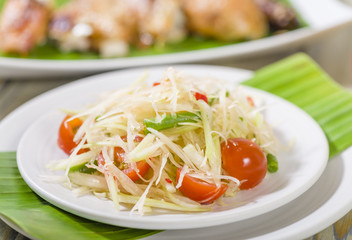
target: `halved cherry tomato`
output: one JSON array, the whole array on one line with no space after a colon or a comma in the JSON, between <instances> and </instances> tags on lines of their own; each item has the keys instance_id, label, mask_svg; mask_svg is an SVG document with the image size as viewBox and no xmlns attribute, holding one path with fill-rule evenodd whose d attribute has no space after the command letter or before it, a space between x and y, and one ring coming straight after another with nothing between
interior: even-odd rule
<instances>
[{"instance_id":1,"label":"halved cherry tomato","mask_svg":"<svg viewBox=\"0 0 352 240\"><path fill-rule=\"evenodd\" d=\"M136 181L140 179L139 175L143 177L148 171L150 167L148 163L144 160L136 162L136 167L138 170L138 175L137 172L131 167L129 167L123 170L123 171L131 180L135 182Z\"/></svg>"},{"instance_id":2,"label":"halved cherry tomato","mask_svg":"<svg viewBox=\"0 0 352 240\"><path fill-rule=\"evenodd\" d=\"M78 129L82 124L83 122L79 118L75 118L69 121L67 121L70 117L71 116L66 116L62 122L59 129L58 140L57 139L58 145L68 156L77 145L77 143L73 141L75 135Z\"/></svg>"},{"instance_id":3,"label":"halved cherry tomato","mask_svg":"<svg viewBox=\"0 0 352 240\"><path fill-rule=\"evenodd\" d=\"M131 180L135 182L136 181L140 179L139 175L143 177L148 171L150 167L148 163L144 160L136 162L136 167L138 170L139 176L137 173L131 166L129 166L126 168L122 170ZM101 153L99 154L97 162L98 162L98 166L104 166L105 164L105 160ZM115 163L118 162L118 163L114 165L119 165L123 162L121 162L115 159L114 160ZM117 157L117 159L119 158L121 157ZM120 147L119 149L121 149ZM115 156L116 158L116 155Z\"/></svg>"},{"instance_id":4,"label":"halved cherry tomato","mask_svg":"<svg viewBox=\"0 0 352 240\"><path fill-rule=\"evenodd\" d=\"M226 191L228 187L227 185L223 184L219 187L218 187L214 184L210 184L206 182L196 178L192 177L187 174L186 173L183 179L181 187L179 189L183 195L193 200L203 204L207 204L211 203L215 200L222 196ZM177 171L176 179L178 183L181 169L179 168Z\"/></svg>"},{"instance_id":5,"label":"halved cherry tomato","mask_svg":"<svg viewBox=\"0 0 352 240\"><path fill-rule=\"evenodd\" d=\"M197 101L198 100L203 100L207 103L208 103L208 99L207 99L206 95L202 94L198 92L195 92L194 95Z\"/></svg>"},{"instance_id":6,"label":"halved cherry tomato","mask_svg":"<svg viewBox=\"0 0 352 240\"><path fill-rule=\"evenodd\" d=\"M267 170L267 162L265 154L263 150L255 143L249 140L242 138L235 138L233 139L228 139L226 145L225 142L221 144L222 162L222 167L229 175L234 177L241 181L247 180L240 185L240 189L249 189L254 187L258 185L264 178L266 174Z\"/></svg>"},{"instance_id":7,"label":"halved cherry tomato","mask_svg":"<svg viewBox=\"0 0 352 240\"><path fill-rule=\"evenodd\" d=\"M137 173L130 165L124 166L123 167L125 157L125 151L120 147L115 147L114 150L114 164L118 167L122 165L122 171L134 182L140 179L139 175L143 177L148 171L150 167L148 163L144 160L136 162L136 167L138 170L138 175ZM98 166L102 166L105 165L105 160L101 153L100 153L97 160L98 164ZM138 136L136 136L134 140L134 141L139 142L141 142L143 138ZM123 139L122 140L126 141L127 138L125 136L121 138Z\"/></svg>"}]
</instances>

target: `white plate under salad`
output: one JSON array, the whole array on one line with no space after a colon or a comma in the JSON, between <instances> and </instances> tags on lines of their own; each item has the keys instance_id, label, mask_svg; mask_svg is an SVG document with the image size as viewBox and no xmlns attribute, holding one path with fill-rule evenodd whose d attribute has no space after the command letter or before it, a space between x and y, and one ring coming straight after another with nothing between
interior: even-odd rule
<instances>
[{"instance_id":1,"label":"white plate under salad","mask_svg":"<svg viewBox=\"0 0 352 240\"><path fill-rule=\"evenodd\" d=\"M285 205L268 213L253 218L219 226L198 229L178 230L169 230L147 238L149 239L245 239L302 239L310 236L324 229L339 219L351 209L352 205L352 195L346 195L352 181L352 163L350 160L352 154L351 148L343 153L329 161L327 167L320 178L311 188L296 199ZM7 116L0 124L0 150L5 151L16 150L18 146L22 133L40 116L52 110L52 105L71 97L75 96L76 91L83 85L95 85L97 91L102 90L103 86L95 81L111 78L115 78L117 74L121 76L131 75L131 71L117 73L111 73L92 77L88 79L72 83L47 92L23 105ZM220 75L224 78L236 79L239 81L248 78L251 74L250 72L238 69L208 66L192 66L186 68L190 71L197 73Z\"/></svg>"},{"instance_id":2,"label":"white plate under salad","mask_svg":"<svg viewBox=\"0 0 352 240\"><path fill-rule=\"evenodd\" d=\"M246 203L231 207L215 206L211 212L197 213L155 213L143 215L130 214L130 210L120 211L115 210L111 201L101 200L90 194L79 197L60 184L47 182L41 177L56 174L45 167L49 161L65 157L57 145L57 136L58 128L64 115L58 109L63 108L73 108L94 102L100 92L114 88L125 87L142 75L145 69L133 69L90 78L90 80L77 82L60 88L41 97L41 103L46 105L51 97L50 111L43 111L39 118L26 130L22 137L17 150L18 167L25 181L38 194L53 204L77 215L101 222L128 227L151 229L182 229L206 227L230 223L257 216L277 208L291 201L303 193L317 181L324 169L328 159L328 146L326 138L319 126L305 113L294 105L268 93L249 88L243 89L251 95L263 98L269 107L264 113L266 121L273 126L274 133L283 147L278 153L279 171L274 174L269 174L260 185L253 189L239 192L229 203ZM244 76L238 76L234 70L224 68L193 66L178 66L174 68L196 76L210 76L232 82L240 81ZM159 80L165 69L164 67L150 68L148 80L151 84Z\"/></svg>"},{"instance_id":3,"label":"white plate under salad","mask_svg":"<svg viewBox=\"0 0 352 240\"><path fill-rule=\"evenodd\" d=\"M293 31L256 40L230 45L199 50L157 55L138 57L129 57L110 59L82 60L47 60L0 57L0 77L15 77L25 79L29 77L68 76L96 73L109 70L140 66L192 62L227 58L231 57L232 59L253 56L257 57L265 54L299 47L313 40L331 33L340 28L352 23L352 8L341 0L289 0L297 11L308 24L308 27L301 28Z\"/></svg>"}]
</instances>

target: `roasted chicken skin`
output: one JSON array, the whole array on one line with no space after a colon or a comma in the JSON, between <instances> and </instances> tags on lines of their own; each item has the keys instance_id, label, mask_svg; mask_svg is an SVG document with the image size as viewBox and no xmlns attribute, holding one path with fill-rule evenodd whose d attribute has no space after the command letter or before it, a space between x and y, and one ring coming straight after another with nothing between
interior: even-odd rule
<instances>
[{"instance_id":1,"label":"roasted chicken skin","mask_svg":"<svg viewBox=\"0 0 352 240\"><path fill-rule=\"evenodd\" d=\"M290 8L282 3L277 1L271 0L255 0L255 1L261 10L267 17L271 27L274 31L287 30L291 30L297 28L299 25L296 15L292 8Z\"/></svg>"},{"instance_id":2,"label":"roasted chicken skin","mask_svg":"<svg viewBox=\"0 0 352 240\"><path fill-rule=\"evenodd\" d=\"M128 53L129 44L132 40L134 36L134 30L133 21L129 21L127 7L124 1L112 0L103 0L99 1L93 0L75 0L54 12L50 23L49 32L49 37L56 40L64 51L76 50L85 51L92 49L97 50L104 56L108 57L111 55L118 56L122 56Z\"/></svg>"},{"instance_id":3,"label":"roasted chicken skin","mask_svg":"<svg viewBox=\"0 0 352 240\"><path fill-rule=\"evenodd\" d=\"M25 56L34 46L45 40L46 36L46 32L50 14L49 6L35 0L8 0L5 5L0 20L0 48L2 52L11 53L18 53Z\"/></svg>"},{"instance_id":4,"label":"roasted chicken skin","mask_svg":"<svg viewBox=\"0 0 352 240\"><path fill-rule=\"evenodd\" d=\"M93 49L98 50L103 57L119 56L123 56L127 54L129 50L129 46L141 43L144 45L150 45L156 43L162 43L179 40L185 37L185 32L179 0L141 0L137 1L129 0L74 0L62 8L54 12L50 25L49 37L58 41L63 50L78 50L83 51Z\"/></svg>"},{"instance_id":5,"label":"roasted chicken skin","mask_svg":"<svg viewBox=\"0 0 352 240\"><path fill-rule=\"evenodd\" d=\"M207 37L212 37L217 39L226 41L258 39L265 36L268 32L268 26L266 18L259 8L253 0L218 0L214 1L210 0L182 0L182 6L187 18L188 27L192 31Z\"/></svg>"},{"instance_id":6,"label":"roasted chicken skin","mask_svg":"<svg viewBox=\"0 0 352 240\"><path fill-rule=\"evenodd\" d=\"M139 16L137 26L138 24L139 39L142 44L150 45L153 44L162 45L168 42L175 42L183 40L186 36L187 33L185 23L185 17L181 8L181 0L139 0L139 2L148 2L147 6L147 10ZM137 4L132 7L132 8L136 8Z\"/></svg>"}]
</instances>

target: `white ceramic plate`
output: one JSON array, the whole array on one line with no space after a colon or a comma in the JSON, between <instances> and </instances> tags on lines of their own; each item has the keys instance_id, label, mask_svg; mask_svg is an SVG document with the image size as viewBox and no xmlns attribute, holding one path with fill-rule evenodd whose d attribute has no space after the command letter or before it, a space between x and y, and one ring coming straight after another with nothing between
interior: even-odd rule
<instances>
[{"instance_id":1,"label":"white ceramic plate","mask_svg":"<svg viewBox=\"0 0 352 240\"><path fill-rule=\"evenodd\" d=\"M226 46L207 49L169 54L140 57L90 60L46 60L22 59L0 57L0 77L15 77L23 79L30 77L50 76L77 75L88 74L110 70L130 67L152 65L201 61L231 57L233 59L237 58L255 56L256 58L264 54L276 52L299 47L308 42L329 33L333 34L333 31L352 23L352 8L338 0L290 0L297 10L308 23L309 27L304 28L278 35L256 40Z\"/></svg>"},{"instance_id":2,"label":"white ceramic plate","mask_svg":"<svg viewBox=\"0 0 352 240\"><path fill-rule=\"evenodd\" d=\"M102 91L126 86L144 73L145 69L135 69L133 70L117 72L91 78L90 80L77 82L53 91L48 95L39 98L43 105L47 104L47 99L56 94L56 98L51 102L51 110L40 116L24 133L17 150L17 163L22 176L29 186L42 197L57 206L75 214L94 220L120 226L150 229L181 229L213 226L238 221L260 215L277 208L291 201L303 193L317 181L325 168L328 158L328 146L326 138L319 126L305 113L294 105L268 93L249 88L243 88L246 92L263 98L270 107L264 112L266 120L274 126L274 133L282 145L287 147L292 140L296 142L291 149L280 151L278 157L280 164L280 172L273 174L269 174L259 186L251 190L239 192L233 199L226 199L227 203L247 202L245 204L229 207L216 206L212 212L200 213L176 213L163 212L142 216L135 214L131 215L128 210L118 212L113 206L112 202L99 199L92 195L77 197L72 192L61 185L43 181L41 176L64 174L50 171L45 167L50 160L61 159L65 156L57 145L57 136L58 128L64 116L58 109L72 107L72 105L81 106L95 101L98 95ZM197 76L207 76L220 77L231 82L235 82L237 72L215 67L179 66L175 68ZM149 69L150 75L148 79L151 83L159 81L165 69L163 66Z\"/></svg>"},{"instance_id":3,"label":"white ceramic plate","mask_svg":"<svg viewBox=\"0 0 352 240\"><path fill-rule=\"evenodd\" d=\"M299 197L288 204L268 213L256 217L230 224L207 228L183 230L168 230L153 236L146 238L149 240L174 240L183 239L187 240L196 239L210 240L245 239L283 239L287 240L292 239L303 239L311 236L329 226L346 214L352 207L352 194L347 194L350 190L352 179L352 147L346 151L330 160L323 174L313 186ZM52 109L51 104L57 101L68 86L74 86L81 83L78 81L45 93L38 97L26 103L14 111L0 122L0 151L12 151L17 149L21 137L23 133L40 115L44 114ZM240 79L246 79L252 74L247 71L230 68L208 67L208 71L219 71L226 72L226 76L238 77ZM15 228L30 237L27 233L20 229ZM110 75L105 73L102 77ZM74 90L72 92L66 95L74 94ZM45 98L46 102L41 101Z\"/></svg>"}]
</instances>

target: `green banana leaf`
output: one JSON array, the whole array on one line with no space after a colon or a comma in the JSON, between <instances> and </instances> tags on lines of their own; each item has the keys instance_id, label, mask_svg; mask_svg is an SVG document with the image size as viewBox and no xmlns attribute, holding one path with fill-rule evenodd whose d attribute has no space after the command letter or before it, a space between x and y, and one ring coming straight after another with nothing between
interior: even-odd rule
<instances>
[{"instance_id":1,"label":"green banana leaf","mask_svg":"<svg viewBox=\"0 0 352 240\"><path fill-rule=\"evenodd\" d=\"M88 220L71 214L55 207L39 197L29 188L21 177L16 164L16 152L2 152L0 155L0 214L4 216L20 227L23 230L32 236L38 239L59 240L57 239L76 240L82 239L87 240L105 240L112 239L117 240L138 239L160 232L153 230L146 230L127 228L108 225Z\"/></svg>"},{"instance_id":2,"label":"green banana leaf","mask_svg":"<svg viewBox=\"0 0 352 240\"><path fill-rule=\"evenodd\" d=\"M328 138L330 149L330 156L335 155L352 145L352 94L338 85L307 56L303 54L297 54L256 71L254 77L242 83L244 84L273 93L292 102L312 116L320 125ZM1 152L0 157L0 214L4 216L16 224L27 233L38 239L72 239L77 240L84 239L139 239L159 232L160 231L134 229L112 226L95 222L78 217L55 207L33 193L23 180L17 168L15 152Z\"/></svg>"},{"instance_id":3,"label":"green banana leaf","mask_svg":"<svg viewBox=\"0 0 352 240\"><path fill-rule=\"evenodd\" d=\"M131 47L130 51L127 57L152 56L155 55L165 54L204 49L219 47L234 44L241 42L242 41L222 41L209 38L205 38L200 36L192 35L180 42L174 43L170 43L163 46L153 46L149 48L145 49L135 48L137 47ZM78 60L95 59L99 59L100 57L98 53L92 51L84 52L65 52L61 51L53 41L48 41L43 44L38 46L29 53L29 55L24 58L36 59L59 60ZM302 17L298 12L297 17L300 27L307 27L308 25L306 21ZM0 53L0 57L6 57L23 58L24 56L20 56L17 54ZM54 0L56 6L61 6L71 0ZM288 0L278 0L287 5L292 6ZM5 2L5 0L0 0L0 12ZM272 34L270 32L269 36Z\"/></svg>"},{"instance_id":4,"label":"green banana leaf","mask_svg":"<svg viewBox=\"0 0 352 240\"><path fill-rule=\"evenodd\" d=\"M321 126L327 137L329 144L330 156L333 156L352 145L352 94L349 90L344 89L334 81L311 59L305 54L300 53L256 71L253 78L244 82L243 84L249 86L261 89L281 97L293 103L308 113Z\"/></svg>"}]
</instances>

